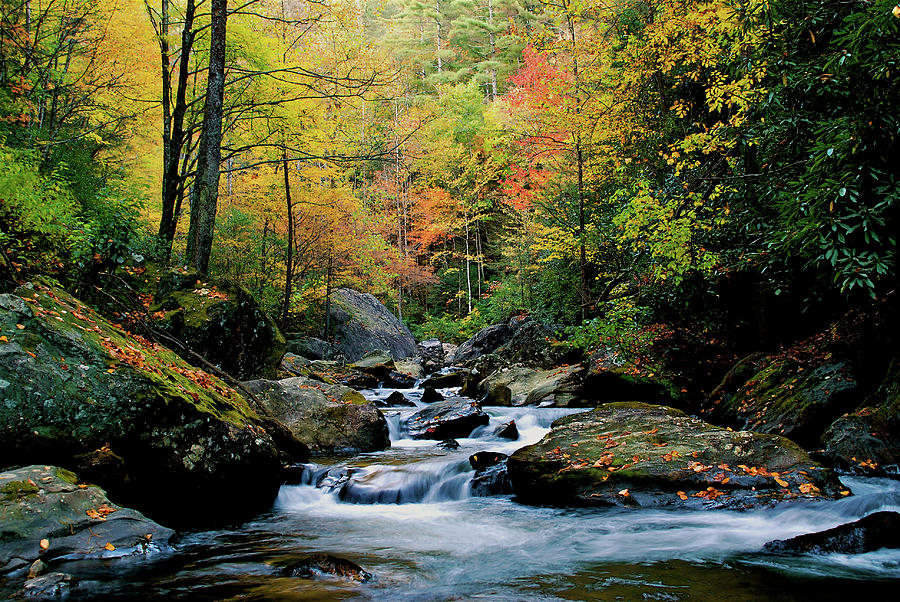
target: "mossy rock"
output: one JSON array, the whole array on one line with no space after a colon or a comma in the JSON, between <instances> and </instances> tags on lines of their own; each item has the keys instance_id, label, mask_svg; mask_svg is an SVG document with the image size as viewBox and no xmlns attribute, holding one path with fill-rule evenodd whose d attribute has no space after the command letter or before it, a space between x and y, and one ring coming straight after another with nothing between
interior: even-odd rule
<instances>
[{"instance_id":1,"label":"mossy rock","mask_svg":"<svg viewBox=\"0 0 900 602\"><path fill-rule=\"evenodd\" d=\"M714 396L704 404L703 415L714 422L740 429L784 435L809 449L816 449L823 433L836 418L858 407L862 401L856 381L845 363L823 358L820 362L800 361L785 356L772 356L765 358L753 357L740 362L716 391ZM728 380L732 381L733 393L729 393ZM748 377L748 373L758 366L762 366ZM740 380L745 382L734 387Z\"/></svg>"},{"instance_id":2,"label":"mossy rock","mask_svg":"<svg viewBox=\"0 0 900 602\"><path fill-rule=\"evenodd\" d=\"M508 470L518 501L535 504L653 507L745 508L792 500L840 496L841 487L831 471L817 464L796 444L780 436L725 430L688 416L677 409L649 404L620 402L601 405L593 411L571 415L556 421L551 430L539 443L518 450L508 459Z\"/></svg>"},{"instance_id":3,"label":"mossy rock","mask_svg":"<svg viewBox=\"0 0 900 602\"><path fill-rule=\"evenodd\" d=\"M236 378L244 380L274 375L285 353L286 341L274 321L245 288L226 280L213 281L202 279L195 273L172 270L160 279L151 312L160 327L187 345L189 349ZM190 362L195 361L191 354L183 353L183 358Z\"/></svg>"},{"instance_id":4,"label":"mossy rock","mask_svg":"<svg viewBox=\"0 0 900 602\"><path fill-rule=\"evenodd\" d=\"M37 462L63 466L104 487L114 498L172 525L201 520L232 520L267 507L278 492L283 455L267 430L267 423L236 391L218 379L187 364L172 351L126 333L65 292L46 284L39 283L18 288L15 295L0 296L0 464L11 466ZM217 503L225 496L231 501L228 506Z\"/></svg>"},{"instance_id":5,"label":"mossy rock","mask_svg":"<svg viewBox=\"0 0 900 602\"><path fill-rule=\"evenodd\" d=\"M56 557L65 556L69 559L82 558L102 558L112 551L142 553L165 545L175 532L148 519L138 512L112 503L100 487L77 483L77 478L70 472L55 466L43 465L32 465L23 468L0 472L0 574L25 568L39 558L46 564L51 564Z\"/></svg>"},{"instance_id":6,"label":"mossy rock","mask_svg":"<svg viewBox=\"0 0 900 602\"><path fill-rule=\"evenodd\" d=\"M328 384L301 376L280 380L257 380L248 382L244 385L260 398L271 414L285 424L298 439L307 445L313 453L321 454L370 452L384 449L391 446L386 419L373 403L368 402L360 393L348 387L336 384Z\"/></svg>"}]
</instances>

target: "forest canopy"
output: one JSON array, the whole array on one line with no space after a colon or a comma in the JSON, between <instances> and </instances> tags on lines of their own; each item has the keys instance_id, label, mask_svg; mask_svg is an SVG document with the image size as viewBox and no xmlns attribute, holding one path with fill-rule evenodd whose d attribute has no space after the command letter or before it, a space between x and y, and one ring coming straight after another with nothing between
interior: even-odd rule
<instances>
[{"instance_id":1,"label":"forest canopy","mask_svg":"<svg viewBox=\"0 0 900 602\"><path fill-rule=\"evenodd\" d=\"M588 349L614 336L654 337L687 321L710 336L782 337L757 323L749 334L734 331L749 304L777 306L786 316L837 314L895 289L898 206L900 10L892 0L546 0L0 0L0 233L4 278L14 281L41 272L78 286L120 266L151 260L189 267L245 285L286 330L320 333L326 292L341 285L374 293L424 337L460 341L484 325L526 312L569 327L572 341Z\"/></svg>"}]
</instances>

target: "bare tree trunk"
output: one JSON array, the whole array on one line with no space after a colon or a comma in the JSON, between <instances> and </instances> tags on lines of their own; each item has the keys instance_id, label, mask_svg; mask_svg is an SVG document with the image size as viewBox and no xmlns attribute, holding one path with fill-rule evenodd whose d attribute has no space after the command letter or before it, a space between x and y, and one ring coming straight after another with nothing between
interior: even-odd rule
<instances>
[{"instance_id":1,"label":"bare tree trunk","mask_svg":"<svg viewBox=\"0 0 900 602\"><path fill-rule=\"evenodd\" d=\"M286 256L285 260L286 266L284 296L281 314L281 324L283 328L287 323L289 309L292 292L294 232L294 221L289 172L289 163L287 159L287 152L285 148L283 157L284 183L286 204L287 232L287 237Z\"/></svg>"},{"instance_id":2,"label":"bare tree trunk","mask_svg":"<svg viewBox=\"0 0 900 602\"><path fill-rule=\"evenodd\" d=\"M211 254L214 233L220 170L224 95L227 7L227 0L211 0L210 55L204 116L191 217L189 237L187 255L191 265L203 274L207 273Z\"/></svg>"},{"instance_id":3,"label":"bare tree trunk","mask_svg":"<svg viewBox=\"0 0 900 602\"><path fill-rule=\"evenodd\" d=\"M323 340L330 342L331 318L330 318L332 274L332 265L333 267L331 251L329 250L327 262L326 277L325 315L324 318L325 326Z\"/></svg>"},{"instance_id":4,"label":"bare tree trunk","mask_svg":"<svg viewBox=\"0 0 900 602\"><path fill-rule=\"evenodd\" d=\"M466 271L467 293L467 302L468 312L471 313L472 309L472 287L471 278L470 259L469 226L468 214L466 210L465 215L465 254L466 252L465 261Z\"/></svg>"},{"instance_id":5,"label":"bare tree trunk","mask_svg":"<svg viewBox=\"0 0 900 602\"><path fill-rule=\"evenodd\" d=\"M493 0L488 0L489 18L489 42L491 51L490 53L491 61L495 61L496 57L496 42L493 28L494 26L494 17ZM495 68L491 68L490 72L491 80L491 100L495 101L498 95L497 76L497 72Z\"/></svg>"}]
</instances>

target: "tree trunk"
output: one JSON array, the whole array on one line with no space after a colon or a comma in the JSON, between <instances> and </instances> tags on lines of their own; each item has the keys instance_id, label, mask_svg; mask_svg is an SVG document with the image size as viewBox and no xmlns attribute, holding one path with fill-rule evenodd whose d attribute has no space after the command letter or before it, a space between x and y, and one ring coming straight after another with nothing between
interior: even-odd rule
<instances>
[{"instance_id":1,"label":"tree trunk","mask_svg":"<svg viewBox=\"0 0 900 602\"><path fill-rule=\"evenodd\" d=\"M332 267L332 258L331 251L329 251L327 262L326 279L325 313L324 320L325 323L323 339L330 343L331 317L330 319L331 293Z\"/></svg>"},{"instance_id":2,"label":"tree trunk","mask_svg":"<svg viewBox=\"0 0 900 602\"><path fill-rule=\"evenodd\" d=\"M294 221L289 172L289 163L287 159L287 154L285 149L283 157L284 180L285 196L286 201L287 235L286 257L285 259L286 267L284 293L281 315L281 323L282 327L286 327L292 291L294 232Z\"/></svg>"},{"instance_id":3,"label":"tree trunk","mask_svg":"<svg viewBox=\"0 0 900 602\"><path fill-rule=\"evenodd\" d=\"M190 229L194 237L189 236L188 261L201 274L207 274L211 254L217 205L220 169L225 75L227 0L211 0L210 54L203 124L197 168L196 183L193 197Z\"/></svg>"}]
</instances>

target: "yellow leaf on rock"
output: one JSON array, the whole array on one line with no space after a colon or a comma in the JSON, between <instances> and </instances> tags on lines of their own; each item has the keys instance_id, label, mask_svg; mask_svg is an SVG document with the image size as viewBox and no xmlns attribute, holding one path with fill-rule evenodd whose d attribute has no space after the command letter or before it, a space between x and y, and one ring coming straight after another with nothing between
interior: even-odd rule
<instances>
[{"instance_id":1,"label":"yellow leaf on rock","mask_svg":"<svg viewBox=\"0 0 900 602\"><path fill-rule=\"evenodd\" d=\"M113 544L108 542L105 546L105 549L109 551L114 551L116 548Z\"/></svg>"},{"instance_id":2,"label":"yellow leaf on rock","mask_svg":"<svg viewBox=\"0 0 900 602\"><path fill-rule=\"evenodd\" d=\"M789 483L783 479L776 477L775 480L777 483L783 487L789 487Z\"/></svg>"},{"instance_id":3,"label":"yellow leaf on rock","mask_svg":"<svg viewBox=\"0 0 900 602\"><path fill-rule=\"evenodd\" d=\"M50 547L50 543L48 539L41 539L39 543L40 549L42 550L46 550Z\"/></svg>"}]
</instances>

